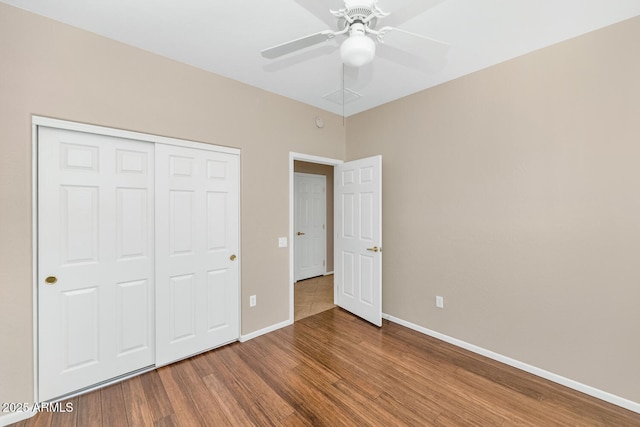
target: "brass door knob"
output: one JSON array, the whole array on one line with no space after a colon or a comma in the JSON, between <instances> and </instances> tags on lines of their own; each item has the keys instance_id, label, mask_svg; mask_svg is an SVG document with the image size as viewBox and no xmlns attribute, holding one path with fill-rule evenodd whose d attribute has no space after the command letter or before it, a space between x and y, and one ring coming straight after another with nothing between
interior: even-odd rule
<instances>
[{"instance_id":1,"label":"brass door knob","mask_svg":"<svg viewBox=\"0 0 640 427\"><path fill-rule=\"evenodd\" d=\"M297 232L298 237L299 236L304 235L306 234L303 232Z\"/></svg>"},{"instance_id":2,"label":"brass door knob","mask_svg":"<svg viewBox=\"0 0 640 427\"><path fill-rule=\"evenodd\" d=\"M378 252L381 250L376 246L372 247L374 248L367 248L368 251Z\"/></svg>"},{"instance_id":3,"label":"brass door knob","mask_svg":"<svg viewBox=\"0 0 640 427\"><path fill-rule=\"evenodd\" d=\"M230 256L230 260L233 261L235 261L237 257L235 256L237 255L233 254Z\"/></svg>"},{"instance_id":4,"label":"brass door knob","mask_svg":"<svg viewBox=\"0 0 640 427\"><path fill-rule=\"evenodd\" d=\"M50 285L52 285L56 283L57 282L57 278L54 276L49 276L45 278L45 284Z\"/></svg>"}]
</instances>

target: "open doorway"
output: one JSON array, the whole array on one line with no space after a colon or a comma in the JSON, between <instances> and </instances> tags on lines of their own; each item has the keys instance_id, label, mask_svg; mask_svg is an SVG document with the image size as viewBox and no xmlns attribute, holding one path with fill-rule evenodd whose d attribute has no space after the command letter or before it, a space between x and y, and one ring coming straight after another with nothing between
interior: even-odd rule
<instances>
[{"instance_id":1,"label":"open doorway","mask_svg":"<svg viewBox=\"0 0 640 427\"><path fill-rule=\"evenodd\" d=\"M296 321L331 308L335 306L333 271L334 255L334 238L333 185L334 165L342 163L341 161L300 154L290 153L290 277L291 281L290 296L290 320ZM298 220L299 210L309 209L310 204L323 205L324 215L315 215L323 218L317 225ZM323 186L322 200L318 202L317 187L314 195L299 188L301 182L308 183L310 189L314 182ZM301 208L299 199L306 198ZM307 218L312 212L303 213L303 217ZM321 233L323 241L317 240Z\"/></svg>"},{"instance_id":2,"label":"open doorway","mask_svg":"<svg viewBox=\"0 0 640 427\"><path fill-rule=\"evenodd\" d=\"M290 178L289 183L289 241L293 242L289 247L290 307L289 322L294 323L294 242L294 164L296 160L333 166L337 181L334 182L334 230L333 234L334 264L334 304L379 327L382 325L382 156L379 155L347 162L290 152L289 161Z\"/></svg>"},{"instance_id":3,"label":"open doorway","mask_svg":"<svg viewBox=\"0 0 640 427\"><path fill-rule=\"evenodd\" d=\"M333 166L298 160L294 160L294 233L293 237L294 259L294 322L334 307L333 274Z\"/></svg>"}]
</instances>

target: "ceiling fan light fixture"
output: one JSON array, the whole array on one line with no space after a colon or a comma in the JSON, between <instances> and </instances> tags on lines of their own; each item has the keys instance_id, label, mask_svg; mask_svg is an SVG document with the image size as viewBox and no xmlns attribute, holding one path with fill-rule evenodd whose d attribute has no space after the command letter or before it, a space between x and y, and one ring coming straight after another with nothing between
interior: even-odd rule
<instances>
[{"instance_id":1,"label":"ceiling fan light fixture","mask_svg":"<svg viewBox=\"0 0 640 427\"><path fill-rule=\"evenodd\" d=\"M375 55L375 42L368 36L356 33L353 33L348 39L343 42L340 48L341 57L344 64L353 67L360 67L369 63L372 61Z\"/></svg>"}]
</instances>

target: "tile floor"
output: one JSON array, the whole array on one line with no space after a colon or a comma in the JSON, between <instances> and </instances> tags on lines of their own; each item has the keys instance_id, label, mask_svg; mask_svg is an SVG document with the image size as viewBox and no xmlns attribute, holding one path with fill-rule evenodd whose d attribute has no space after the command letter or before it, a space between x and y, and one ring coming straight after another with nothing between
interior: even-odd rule
<instances>
[{"instance_id":1,"label":"tile floor","mask_svg":"<svg viewBox=\"0 0 640 427\"><path fill-rule=\"evenodd\" d=\"M294 320L296 321L335 307L333 303L333 287L334 283L332 274L325 276L320 276L296 282L294 286Z\"/></svg>"}]
</instances>

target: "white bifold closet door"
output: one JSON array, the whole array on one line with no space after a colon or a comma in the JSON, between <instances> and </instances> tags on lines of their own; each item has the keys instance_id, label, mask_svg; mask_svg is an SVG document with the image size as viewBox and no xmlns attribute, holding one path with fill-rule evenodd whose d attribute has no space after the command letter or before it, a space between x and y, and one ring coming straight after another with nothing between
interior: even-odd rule
<instances>
[{"instance_id":1,"label":"white bifold closet door","mask_svg":"<svg viewBox=\"0 0 640 427\"><path fill-rule=\"evenodd\" d=\"M165 145L156 145L157 174L156 211L156 273L156 323L157 367L237 339L239 335L239 292L238 287L239 263L237 257L239 242L238 227L239 159L236 155Z\"/></svg>"},{"instance_id":2,"label":"white bifold closet door","mask_svg":"<svg viewBox=\"0 0 640 427\"><path fill-rule=\"evenodd\" d=\"M171 145L40 126L38 132L38 368L39 400L48 401L147 368L166 364L239 339L239 155L225 150L211 151L190 143Z\"/></svg>"},{"instance_id":3,"label":"white bifold closet door","mask_svg":"<svg viewBox=\"0 0 640 427\"><path fill-rule=\"evenodd\" d=\"M153 243L154 223L154 171L153 144L86 133L40 127L38 131L39 146L38 167L38 275L39 399L45 401L154 364L154 247Z\"/></svg>"}]
</instances>

